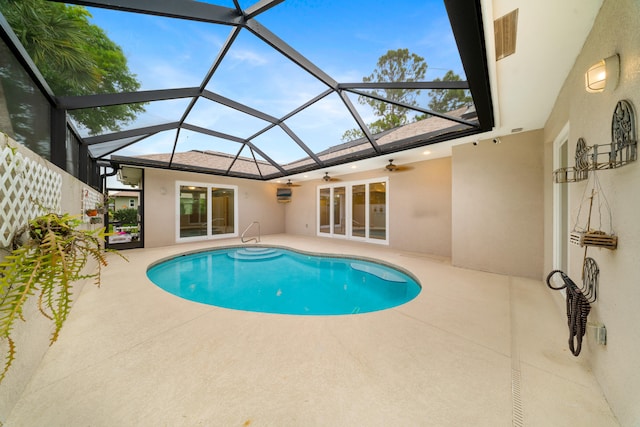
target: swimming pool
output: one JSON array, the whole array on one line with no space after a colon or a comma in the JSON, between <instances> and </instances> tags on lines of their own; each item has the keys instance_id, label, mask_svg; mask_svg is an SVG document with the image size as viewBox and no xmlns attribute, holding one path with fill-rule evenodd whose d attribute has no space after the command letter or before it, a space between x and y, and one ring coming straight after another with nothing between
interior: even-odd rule
<instances>
[{"instance_id":1,"label":"swimming pool","mask_svg":"<svg viewBox=\"0 0 640 427\"><path fill-rule=\"evenodd\" d=\"M259 312L301 315L334 315L363 313L382 310L403 304L415 298L422 289L417 280L408 273L392 266L366 259L315 254L278 247L256 246L229 247L180 255L151 265L146 274L154 284L172 294L189 300L226 308Z\"/></svg>"}]
</instances>

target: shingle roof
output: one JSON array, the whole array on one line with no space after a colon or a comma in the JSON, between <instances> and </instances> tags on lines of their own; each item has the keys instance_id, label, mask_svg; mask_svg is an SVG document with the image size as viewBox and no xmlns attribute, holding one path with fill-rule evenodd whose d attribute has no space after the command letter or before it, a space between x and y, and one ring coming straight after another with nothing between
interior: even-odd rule
<instances>
[{"instance_id":1,"label":"shingle roof","mask_svg":"<svg viewBox=\"0 0 640 427\"><path fill-rule=\"evenodd\" d=\"M173 168L190 170L195 169L199 171L207 170L212 173L225 174L236 176L263 178L271 176L277 176L280 172L278 168L263 160L240 156L236 157L225 153L205 150L193 150L186 152L175 152L172 159L171 153L151 154L132 157L116 157L117 162L160 167L169 165ZM422 141L460 130L465 130L470 127L438 116L430 117L390 130L375 135L376 143L382 147L400 144L404 145L412 140ZM318 153L317 156L321 161L334 164L355 159L366 156L374 149L366 138L359 139L340 144ZM302 170L316 164L312 158L307 157L281 166L288 172ZM475 124L475 110L471 107L463 107L447 114L451 117L466 120Z\"/></svg>"}]
</instances>

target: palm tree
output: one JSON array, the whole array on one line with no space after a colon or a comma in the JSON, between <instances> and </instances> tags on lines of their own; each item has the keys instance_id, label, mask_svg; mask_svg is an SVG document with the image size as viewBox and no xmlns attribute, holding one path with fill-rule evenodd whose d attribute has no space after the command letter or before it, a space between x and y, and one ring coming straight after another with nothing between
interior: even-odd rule
<instances>
[{"instance_id":1,"label":"palm tree","mask_svg":"<svg viewBox=\"0 0 640 427\"><path fill-rule=\"evenodd\" d=\"M0 5L3 14L45 79L57 95L69 95L82 88L96 88L99 84L99 75L96 71L96 64L86 52L86 20L88 13L85 8L37 0L1 0Z\"/></svg>"},{"instance_id":2,"label":"palm tree","mask_svg":"<svg viewBox=\"0 0 640 427\"><path fill-rule=\"evenodd\" d=\"M137 91L141 85L128 68L127 61L122 49L109 38L103 30L89 22L90 14L83 6L73 6L42 0L0 0L0 10L48 84L57 96L85 95L99 93L111 93L119 91ZM118 131L121 125L134 119L136 115L145 110L142 104L131 104L91 110L79 111L74 116L81 126L86 127L92 135L105 130Z\"/></svg>"}]
</instances>

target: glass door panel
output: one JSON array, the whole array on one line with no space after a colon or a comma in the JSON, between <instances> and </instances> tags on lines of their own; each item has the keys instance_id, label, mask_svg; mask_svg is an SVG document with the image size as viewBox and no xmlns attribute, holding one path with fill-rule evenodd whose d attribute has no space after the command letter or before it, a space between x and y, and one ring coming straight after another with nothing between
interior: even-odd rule
<instances>
[{"instance_id":1,"label":"glass door panel","mask_svg":"<svg viewBox=\"0 0 640 427\"><path fill-rule=\"evenodd\" d=\"M330 225L330 218L331 220L330 211L331 206L330 201L330 188L324 188L320 189L319 204L319 232L328 234L331 232Z\"/></svg>"},{"instance_id":2,"label":"glass door panel","mask_svg":"<svg viewBox=\"0 0 640 427\"><path fill-rule=\"evenodd\" d=\"M179 225L180 237L186 237L207 236L207 205L206 201L207 195L207 187L185 186L180 186L180 221Z\"/></svg>"},{"instance_id":3,"label":"glass door panel","mask_svg":"<svg viewBox=\"0 0 640 427\"><path fill-rule=\"evenodd\" d=\"M346 235L346 220L345 216L346 212L346 187L337 187L333 189L333 230L334 234L341 235Z\"/></svg>"},{"instance_id":4,"label":"glass door panel","mask_svg":"<svg viewBox=\"0 0 640 427\"><path fill-rule=\"evenodd\" d=\"M212 214L211 225L211 235L233 233L235 229L234 222L235 215L234 211L235 201L234 203L235 193L234 189L224 188L211 188L211 210Z\"/></svg>"},{"instance_id":5,"label":"glass door panel","mask_svg":"<svg viewBox=\"0 0 640 427\"><path fill-rule=\"evenodd\" d=\"M383 182L369 184L369 238L384 240L386 239L386 214L387 210L386 201L386 184Z\"/></svg>"},{"instance_id":6,"label":"glass door panel","mask_svg":"<svg viewBox=\"0 0 640 427\"><path fill-rule=\"evenodd\" d=\"M359 237L366 237L366 187L363 183L362 185L356 185L352 186L352 236Z\"/></svg>"}]
</instances>

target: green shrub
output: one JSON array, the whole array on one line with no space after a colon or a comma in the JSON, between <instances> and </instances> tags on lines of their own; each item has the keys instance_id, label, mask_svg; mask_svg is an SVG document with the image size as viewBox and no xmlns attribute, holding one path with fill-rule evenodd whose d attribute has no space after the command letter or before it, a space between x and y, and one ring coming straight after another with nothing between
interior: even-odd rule
<instances>
[{"instance_id":1,"label":"green shrub","mask_svg":"<svg viewBox=\"0 0 640 427\"><path fill-rule=\"evenodd\" d=\"M138 221L137 217L138 213L137 209L133 208L128 208L126 209L122 209L115 211L114 215L114 222L120 222L121 225L137 225Z\"/></svg>"}]
</instances>

